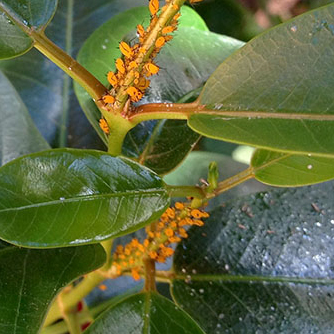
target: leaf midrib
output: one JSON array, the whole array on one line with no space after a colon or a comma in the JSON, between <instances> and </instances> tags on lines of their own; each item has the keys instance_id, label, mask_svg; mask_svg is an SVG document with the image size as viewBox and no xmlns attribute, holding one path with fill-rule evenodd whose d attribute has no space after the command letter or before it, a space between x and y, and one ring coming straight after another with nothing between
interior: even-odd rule
<instances>
[{"instance_id":1,"label":"leaf midrib","mask_svg":"<svg viewBox=\"0 0 334 334\"><path fill-rule=\"evenodd\" d=\"M111 194L106 194L90 195L71 198L66 199L62 200L57 200L46 202L42 202L18 207L8 208L0 210L0 214L5 212L23 210L45 206L59 205L65 203L78 202L80 201L100 199L116 197L122 197L138 195L144 195L163 194L167 194L167 190L163 189L159 190L146 189L148 190L119 192Z\"/></svg>"},{"instance_id":2,"label":"leaf midrib","mask_svg":"<svg viewBox=\"0 0 334 334\"><path fill-rule=\"evenodd\" d=\"M191 274L190 276L191 281L201 282L200 281L206 282L208 281L231 282L253 282L251 283L258 282L287 283L315 284L328 285L334 285L334 279L326 278L300 278L280 276L273 277L271 276L234 275L226 274L197 274L195 275ZM176 273L173 278L173 280L189 280L189 275L184 275Z\"/></svg>"}]
</instances>

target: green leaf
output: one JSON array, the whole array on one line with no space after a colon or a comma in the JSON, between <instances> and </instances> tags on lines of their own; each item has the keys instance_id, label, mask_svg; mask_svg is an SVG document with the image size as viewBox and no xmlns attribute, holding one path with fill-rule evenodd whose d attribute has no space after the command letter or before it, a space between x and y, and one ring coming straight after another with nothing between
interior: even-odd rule
<instances>
[{"instance_id":1,"label":"green leaf","mask_svg":"<svg viewBox=\"0 0 334 334\"><path fill-rule=\"evenodd\" d=\"M261 28L257 24L251 11L247 10L245 6L234 0L222 0L218 1L204 1L197 3L193 7L196 11L204 20L209 27L210 31L229 36L243 40L248 40L261 32Z\"/></svg>"},{"instance_id":2,"label":"green leaf","mask_svg":"<svg viewBox=\"0 0 334 334\"><path fill-rule=\"evenodd\" d=\"M332 304L334 292L334 275L332 263L332 255L334 251L334 218L332 210L334 198L334 184L329 182L320 185L286 190L276 190L266 193L261 193L226 203L212 211L204 227L190 229L188 239L178 246L174 260L176 278L173 282L172 293L178 304L198 322L207 333L278 333L291 334L300 333L307 334L314 333L331 334L334 325Z\"/></svg>"},{"instance_id":3,"label":"green leaf","mask_svg":"<svg viewBox=\"0 0 334 334\"><path fill-rule=\"evenodd\" d=\"M302 186L327 181L334 178L334 159L320 157L309 155L295 155L259 149L255 151L251 161L251 166L253 167L255 178L260 181L267 184L279 186Z\"/></svg>"},{"instance_id":4,"label":"green leaf","mask_svg":"<svg viewBox=\"0 0 334 334\"><path fill-rule=\"evenodd\" d=\"M37 334L50 304L58 292L72 281L78 277L102 266L105 260L105 253L103 249L100 245L90 245L88 246L43 250L22 249L11 246L0 250L0 298L2 302L0 309L0 334Z\"/></svg>"},{"instance_id":5,"label":"green leaf","mask_svg":"<svg viewBox=\"0 0 334 334\"><path fill-rule=\"evenodd\" d=\"M176 334L204 334L198 325L183 311L173 303L167 299L155 293L151 293L147 292L134 295L125 299L107 310L88 328L85 333L90 334L120 333L125 334Z\"/></svg>"},{"instance_id":6,"label":"green leaf","mask_svg":"<svg viewBox=\"0 0 334 334\"><path fill-rule=\"evenodd\" d=\"M48 149L49 146L39 133L31 119L26 108L15 89L0 70L0 98L1 102L0 107L0 131L1 135L0 144L0 166L22 155Z\"/></svg>"},{"instance_id":7,"label":"green leaf","mask_svg":"<svg viewBox=\"0 0 334 334\"><path fill-rule=\"evenodd\" d=\"M325 157L334 157L334 138L332 134L334 97L332 93L334 89L334 44L332 43L334 34L334 4L302 15L261 34L251 41L221 64L207 82L199 98L199 103L205 105L208 109L199 114L192 115L189 120L189 124L195 131L213 138L251 145L262 148L301 154L310 153Z\"/></svg>"},{"instance_id":8,"label":"green leaf","mask_svg":"<svg viewBox=\"0 0 334 334\"><path fill-rule=\"evenodd\" d=\"M0 196L2 200L0 206L0 237L6 241L17 245L36 248L57 247L92 243L129 233L158 218L169 204L169 198L163 182L156 174L134 162L126 159L113 157L104 152L89 150L59 149L29 155L17 159L0 168Z\"/></svg>"},{"instance_id":9,"label":"green leaf","mask_svg":"<svg viewBox=\"0 0 334 334\"><path fill-rule=\"evenodd\" d=\"M30 30L38 31L44 29L53 16L57 6L57 0L51 0L47 1L39 0L36 1L28 0L19 1L15 0L3 0L0 4L0 28L1 32L0 41L0 59L12 58L20 55L28 51L33 45L33 39L29 35Z\"/></svg>"},{"instance_id":10,"label":"green leaf","mask_svg":"<svg viewBox=\"0 0 334 334\"><path fill-rule=\"evenodd\" d=\"M138 159L139 162L161 175L169 172L177 166L184 158L187 153L191 150L198 140L200 136L189 128L186 122L177 120L161 120L159 121L145 122L137 127L135 131L130 131L124 143L123 153L130 157L134 157Z\"/></svg>"}]
</instances>

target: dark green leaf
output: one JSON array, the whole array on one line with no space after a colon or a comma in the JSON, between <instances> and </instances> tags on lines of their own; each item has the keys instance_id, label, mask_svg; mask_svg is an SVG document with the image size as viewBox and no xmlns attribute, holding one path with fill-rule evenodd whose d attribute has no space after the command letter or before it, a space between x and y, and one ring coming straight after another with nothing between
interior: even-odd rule
<instances>
[{"instance_id":1,"label":"dark green leaf","mask_svg":"<svg viewBox=\"0 0 334 334\"><path fill-rule=\"evenodd\" d=\"M32 47L33 39L28 36L29 29L36 31L44 29L47 24L51 19L56 9L57 4L57 0L51 0L47 1L39 0L34 1L30 0L16 1L18 0L2 0L0 4L0 28L1 32L0 41L0 59L11 58L19 55L27 51Z\"/></svg>"},{"instance_id":2,"label":"dark green leaf","mask_svg":"<svg viewBox=\"0 0 334 334\"><path fill-rule=\"evenodd\" d=\"M189 124L192 128L200 133L213 138L257 146L263 148L302 154L311 153L326 157L334 157L334 139L332 132L334 117L332 107L334 103L334 78L332 74L334 67L334 4L307 13L274 28L254 39L224 62L209 79L200 96L200 103L206 105L211 110L190 117Z\"/></svg>"},{"instance_id":3,"label":"dark green leaf","mask_svg":"<svg viewBox=\"0 0 334 334\"><path fill-rule=\"evenodd\" d=\"M124 334L184 334L203 334L203 332L193 320L188 315L169 300L155 293L140 293L127 298L113 306L102 314L88 329L85 333L90 334L103 334L107 333Z\"/></svg>"},{"instance_id":4,"label":"dark green leaf","mask_svg":"<svg viewBox=\"0 0 334 334\"><path fill-rule=\"evenodd\" d=\"M0 144L0 166L7 162L24 154L32 153L38 151L44 150L49 148L47 143L40 134L32 121L26 108L15 89L0 70L0 98L1 102L0 107L0 131L1 135Z\"/></svg>"},{"instance_id":5,"label":"dark green leaf","mask_svg":"<svg viewBox=\"0 0 334 334\"><path fill-rule=\"evenodd\" d=\"M261 28L257 25L251 12L250 12L242 5L238 1L232 0L220 0L218 1L203 1L195 4L193 7L201 16L205 21L211 31L243 40L248 40L261 32Z\"/></svg>"},{"instance_id":6,"label":"dark green leaf","mask_svg":"<svg viewBox=\"0 0 334 334\"><path fill-rule=\"evenodd\" d=\"M157 219L169 204L169 197L162 181L156 174L134 162L126 159L112 157L108 154L100 151L86 150L63 149L61 150L52 150L26 156L17 159L0 168L0 196L2 200L0 204L0 237L8 242L22 246L47 248L92 243L96 243L108 238L125 234L138 229L153 220Z\"/></svg>"},{"instance_id":7,"label":"dark green leaf","mask_svg":"<svg viewBox=\"0 0 334 334\"><path fill-rule=\"evenodd\" d=\"M309 155L295 155L259 149L260 150L256 150L252 158L251 165L253 167L255 178L260 181L267 184L281 186L302 186L327 181L334 178L334 159L320 157Z\"/></svg>"},{"instance_id":8,"label":"dark green leaf","mask_svg":"<svg viewBox=\"0 0 334 334\"><path fill-rule=\"evenodd\" d=\"M11 246L0 250L0 297L1 301L0 314L0 334L37 334L51 302L59 291L62 288L78 277L100 267L105 262L105 253L103 249L100 245L90 245L86 246L46 250L40 250L22 249Z\"/></svg>"},{"instance_id":9,"label":"dark green leaf","mask_svg":"<svg viewBox=\"0 0 334 334\"><path fill-rule=\"evenodd\" d=\"M191 229L188 239L177 248L174 265L176 273L176 279L173 283L172 293L179 304L209 333L279 333L290 334L301 333L306 334L315 333L328 334L332 333L334 324L333 316L334 276L332 256L334 251L334 217L332 208L334 199L334 184L329 182L321 185L287 190L276 190L242 198L219 207L212 212L204 227Z\"/></svg>"}]
</instances>

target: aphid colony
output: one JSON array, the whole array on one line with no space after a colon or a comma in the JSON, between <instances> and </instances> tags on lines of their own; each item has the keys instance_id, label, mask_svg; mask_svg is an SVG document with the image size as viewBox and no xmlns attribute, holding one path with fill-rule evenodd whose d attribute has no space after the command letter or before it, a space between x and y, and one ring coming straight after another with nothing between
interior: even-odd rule
<instances>
[{"instance_id":1,"label":"aphid colony","mask_svg":"<svg viewBox=\"0 0 334 334\"><path fill-rule=\"evenodd\" d=\"M150 84L149 77L159 72L159 67L153 61L164 45L173 38L170 34L176 30L180 13L177 13L170 21L167 26L163 27L154 42L153 46L147 46L145 42L150 33L157 23L160 15L165 11L170 4L170 1L166 1L166 5L162 7L159 15L159 0L149 0L149 10L151 14L151 19L150 24L146 29L140 24L137 25L137 35L140 42L133 45L130 45L124 41L119 43L119 48L124 58L119 58L115 60L116 73L109 71L106 78L111 86L110 90L101 98L107 108L111 110L115 104L118 92L123 89L133 103L141 100ZM102 130L109 135L109 127L105 119L101 118L99 123ZM174 8L177 5L172 5L173 9L177 10L180 8Z\"/></svg>"},{"instance_id":2,"label":"aphid colony","mask_svg":"<svg viewBox=\"0 0 334 334\"><path fill-rule=\"evenodd\" d=\"M131 272L134 279L138 280L140 277L140 272L143 265L143 258L147 257L158 262L165 262L166 258L172 256L175 251L168 246L173 243L180 242L182 238L188 237L185 227L195 225L203 227L204 223L201 219L210 216L207 212L200 210L191 208L190 206L180 202L176 202L175 207L168 208L155 225L154 232L149 225L146 229L147 237L141 244L137 239L133 239L130 243L124 246L118 246L113 256L112 268L116 276L120 275L124 272Z\"/></svg>"}]
</instances>

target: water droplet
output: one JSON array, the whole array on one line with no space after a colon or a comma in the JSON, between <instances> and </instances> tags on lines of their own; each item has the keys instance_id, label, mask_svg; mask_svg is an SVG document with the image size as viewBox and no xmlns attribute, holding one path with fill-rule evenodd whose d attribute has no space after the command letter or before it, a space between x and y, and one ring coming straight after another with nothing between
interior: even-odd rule
<instances>
[{"instance_id":1,"label":"water droplet","mask_svg":"<svg viewBox=\"0 0 334 334\"><path fill-rule=\"evenodd\" d=\"M67 68L69 69L67 70L72 71L72 67L71 66Z\"/></svg>"},{"instance_id":2,"label":"water droplet","mask_svg":"<svg viewBox=\"0 0 334 334\"><path fill-rule=\"evenodd\" d=\"M329 222L333 225L334 225L334 221L333 219Z\"/></svg>"},{"instance_id":3,"label":"water droplet","mask_svg":"<svg viewBox=\"0 0 334 334\"><path fill-rule=\"evenodd\" d=\"M309 170L313 168L313 166L311 164L306 167L309 169Z\"/></svg>"},{"instance_id":4,"label":"water droplet","mask_svg":"<svg viewBox=\"0 0 334 334\"><path fill-rule=\"evenodd\" d=\"M186 273L186 269L184 268L183 267L181 271L183 272L181 273Z\"/></svg>"},{"instance_id":5,"label":"water droplet","mask_svg":"<svg viewBox=\"0 0 334 334\"><path fill-rule=\"evenodd\" d=\"M102 45L102 49L105 50L107 48L106 45Z\"/></svg>"},{"instance_id":6,"label":"water droplet","mask_svg":"<svg viewBox=\"0 0 334 334\"><path fill-rule=\"evenodd\" d=\"M230 270L230 266L227 264L225 264L225 270L228 271Z\"/></svg>"},{"instance_id":7,"label":"water droplet","mask_svg":"<svg viewBox=\"0 0 334 334\"><path fill-rule=\"evenodd\" d=\"M226 316L222 313L220 314L219 314L218 318L221 319L222 319Z\"/></svg>"},{"instance_id":8,"label":"water droplet","mask_svg":"<svg viewBox=\"0 0 334 334\"><path fill-rule=\"evenodd\" d=\"M195 274L197 273L196 269L192 269L192 273Z\"/></svg>"},{"instance_id":9,"label":"water droplet","mask_svg":"<svg viewBox=\"0 0 334 334\"><path fill-rule=\"evenodd\" d=\"M297 27L298 26L294 25L289 29L293 32L296 32L297 31Z\"/></svg>"},{"instance_id":10,"label":"water droplet","mask_svg":"<svg viewBox=\"0 0 334 334\"><path fill-rule=\"evenodd\" d=\"M60 197L59 200L64 201L65 199L65 197Z\"/></svg>"},{"instance_id":11,"label":"water droplet","mask_svg":"<svg viewBox=\"0 0 334 334\"><path fill-rule=\"evenodd\" d=\"M323 225L319 222L316 222L315 224L316 226L321 227Z\"/></svg>"},{"instance_id":12,"label":"water droplet","mask_svg":"<svg viewBox=\"0 0 334 334\"><path fill-rule=\"evenodd\" d=\"M202 295L203 294L205 290L203 289L199 289L199 291Z\"/></svg>"}]
</instances>

